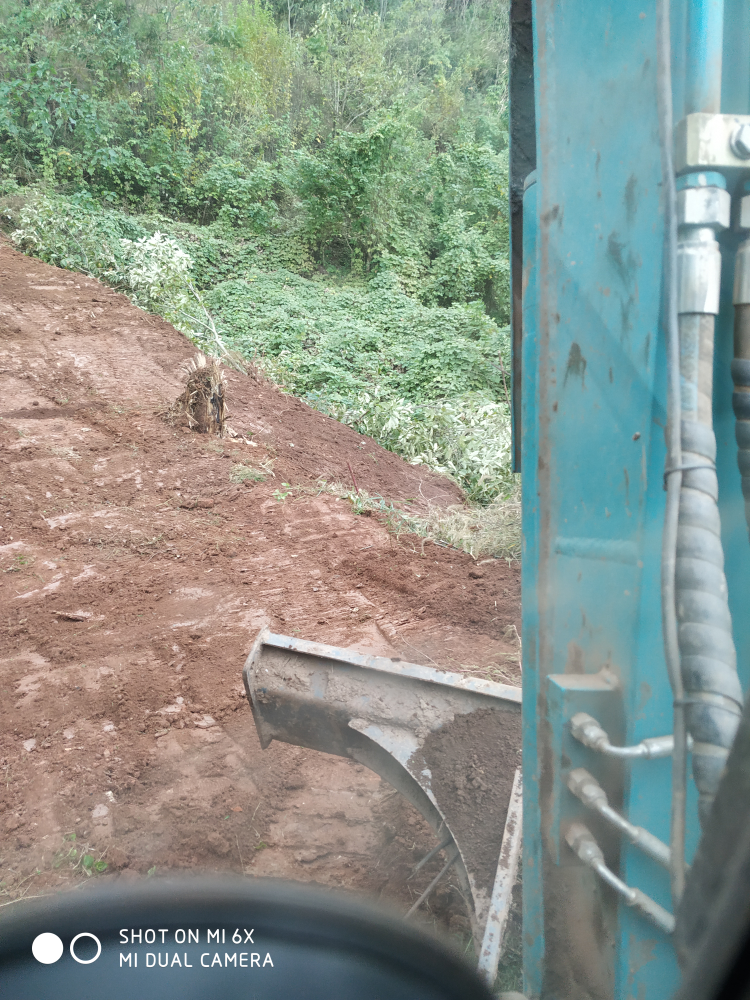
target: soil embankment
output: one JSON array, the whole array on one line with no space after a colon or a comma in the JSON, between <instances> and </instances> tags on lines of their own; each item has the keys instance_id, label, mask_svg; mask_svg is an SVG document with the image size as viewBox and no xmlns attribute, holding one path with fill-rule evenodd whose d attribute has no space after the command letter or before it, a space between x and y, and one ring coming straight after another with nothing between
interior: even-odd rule
<instances>
[{"instance_id":1,"label":"soil embankment","mask_svg":"<svg viewBox=\"0 0 750 1000\"><path fill-rule=\"evenodd\" d=\"M135 878L170 868L224 869L309 880L367 891L407 907L443 864L437 859L406 885L407 868L435 843L423 820L376 776L349 761L277 744L261 752L240 679L243 662L259 628L454 669L487 670L487 676L513 683L518 680L519 573L501 560L477 566L468 556L411 538L396 539L373 517L355 516L348 503L328 494L287 494L285 485L312 487L318 477L347 482L350 464L360 487L396 501L455 503L456 488L286 395L255 374L228 373L229 424L253 443L219 440L168 425L161 416L182 389L178 368L195 350L179 333L96 281L39 263L0 243L0 756L4 788L0 796L1 890L6 900L58 888L85 877L83 856L108 864L103 876ZM432 905L455 929L462 927L458 897L447 883ZM263 480L234 484L229 474L237 464L274 471Z\"/></svg>"}]
</instances>

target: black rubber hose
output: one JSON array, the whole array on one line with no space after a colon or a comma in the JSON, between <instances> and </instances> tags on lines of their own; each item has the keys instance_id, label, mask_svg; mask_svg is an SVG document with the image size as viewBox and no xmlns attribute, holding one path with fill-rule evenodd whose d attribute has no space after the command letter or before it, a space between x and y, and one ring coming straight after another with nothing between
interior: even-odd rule
<instances>
[{"instance_id":1,"label":"black rubber hose","mask_svg":"<svg viewBox=\"0 0 750 1000\"><path fill-rule=\"evenodd\" d=\"M679 642L687 728L693 738L693 774L699 793L699 814L702 826L706 822L737 730L743 701L736 665L736 654L732 634L732 624L728 604L718 505L718 483L714 465L716 454L715 436L711 425L698 419L682 419L682 453L683 477L680 500L675 581ZM713 322L713 316L701 315L701 325ZM699 403L698 412L692 410L688 415L697 417L702 408Z\"/></svg>"},{"instance_id":2,"label":"black rubber hose","mask_svg":"<svg viewBox=\"0 0 750 1000\"><path fill-rule=\"evenodd\" d=\"M745 507L746 520L750 532L750 303L735 303L734 333L735 355L731 368L735 389L733 395L733 407L736 420L735 431L738 448L738 464L741 477L741 484Z\"/></svg>"}]
</instances>

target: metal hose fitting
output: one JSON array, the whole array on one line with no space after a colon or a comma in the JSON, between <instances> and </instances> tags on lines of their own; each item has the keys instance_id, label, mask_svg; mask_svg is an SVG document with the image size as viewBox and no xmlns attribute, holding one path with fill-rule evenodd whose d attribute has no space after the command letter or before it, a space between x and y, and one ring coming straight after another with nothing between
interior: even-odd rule
<instances>
[{"instance_id":1,"label":"metal hose fitting","mask_svg":"<svg viewBox=\"0 0 750 1000\"><path fill-rule=\"evenodd\" d=\"M573 823L569 828L565 836L566 842L583 863L594 870L599 876L604 881L622 897L626 905L634 908L661 930L668 934L673 934L676 919L650 897L638 889L628 885L609 869L605 863L602 851L587 827L579 823Z\"/></svg>"}]
</instances>

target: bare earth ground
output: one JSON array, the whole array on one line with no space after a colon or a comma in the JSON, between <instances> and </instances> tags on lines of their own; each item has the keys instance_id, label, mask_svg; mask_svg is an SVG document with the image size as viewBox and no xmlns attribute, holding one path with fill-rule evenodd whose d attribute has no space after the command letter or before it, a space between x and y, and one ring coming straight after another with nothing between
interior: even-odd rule
<instances>
[{"instance_id":1,"label":"bare earth ground","mask_svg":"<svg viewBox=\"0 0 750 1000\"><path fill-rule=\"evenodd\" d=\"M477 566L469 556L408 536L395 539L376 518L356 516L348 503L328 494L287 492L280 484L312 488L318 477L349 482L349 462L361 487L390 499L455 503L459 493L450 482L406 463L355 432L285 395L255 374L229 373L230 424L253 444L222 441L170 425L160 416L182 390L178 367L195 350L178 332L95 281L41 264L0 244L0 751L3 787L0 796L0 904L67 886L89 884L92 860L108 865L96 878L138 878L176 868L226 870L348 887L407 908L443 865L438 858L407 883L408 870L435 842L422 818L373 773L349 761L279 744L261 751L240 678L245 657L261 626L299 637L518 682L519 572L495 559ZM468 926L458 892L447 880L422 916L458 934ZM229 470L239 462L274 468L267 480L234 486Z\"/></svg>"}]
</instances>

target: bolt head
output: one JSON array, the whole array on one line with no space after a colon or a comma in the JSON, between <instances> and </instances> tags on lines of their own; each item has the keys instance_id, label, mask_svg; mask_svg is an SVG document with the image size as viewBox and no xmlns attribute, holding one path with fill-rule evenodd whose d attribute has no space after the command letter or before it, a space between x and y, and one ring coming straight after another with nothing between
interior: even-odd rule
<instances>
[{"instance_id":1,"label":"bolt head","mask_svg":"<svg viewBox=\"0 0 750 1000\"><path fill-rule=\"evenodd\" d=\"M750 124L743 123L736 126L730 138L730 145L733 153L740 159L750 159Z\"/></svg>"}]
</instances>

